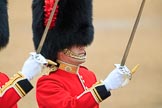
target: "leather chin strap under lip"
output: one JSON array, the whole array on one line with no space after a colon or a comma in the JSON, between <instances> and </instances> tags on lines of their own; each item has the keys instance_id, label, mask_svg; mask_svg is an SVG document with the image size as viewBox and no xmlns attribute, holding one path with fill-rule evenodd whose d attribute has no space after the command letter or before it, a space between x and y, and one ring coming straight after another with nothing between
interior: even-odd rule
<instances>
[{"instance_id":1,"label":"leather chin strap under lip","mask_svg":"<svg viewBox=\"0 0 162 108\"><path fill-rule=\"evenodd\" d=\"M86 58L86 52L84 55L80 55L76 54L68 49L67 48L63 50L64 54L75 59L81 60L85 60Z\"/></svg>"}]
</instances>

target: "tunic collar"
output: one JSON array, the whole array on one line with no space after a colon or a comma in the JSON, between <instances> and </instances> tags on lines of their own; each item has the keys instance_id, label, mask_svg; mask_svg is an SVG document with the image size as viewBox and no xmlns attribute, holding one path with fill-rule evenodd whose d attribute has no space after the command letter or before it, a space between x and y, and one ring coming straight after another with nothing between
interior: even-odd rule
<instances>
[{"instance_id":1,"label":"tunic collar","mask_svg":"<svg viewBox=\"0 0 162 108\"><path fill-rule=\"evenodd\" d=\"M64 62L60 60L58 60L56 61L60 64L59 65L58 69L65 70L63 71L69 72L75 74L78 72L79 66L74 65Z\"/></svg>"}]
</instances>

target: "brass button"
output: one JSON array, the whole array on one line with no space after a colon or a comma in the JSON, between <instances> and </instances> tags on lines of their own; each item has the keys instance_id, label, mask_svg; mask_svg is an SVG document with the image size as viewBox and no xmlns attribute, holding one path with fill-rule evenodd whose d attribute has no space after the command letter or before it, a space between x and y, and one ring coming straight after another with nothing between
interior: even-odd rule
<instances>
[{"instance_id":1,"label":"brass button","mask_svg":"<svg viewBox=\"0 0 162 108\"><path fill-rule=\"evenodd\" d=\"M66 66L65 69L65 70L70 72L71 70L72 72L72 68L70 66Z\"/></svg>"}]
</instances>

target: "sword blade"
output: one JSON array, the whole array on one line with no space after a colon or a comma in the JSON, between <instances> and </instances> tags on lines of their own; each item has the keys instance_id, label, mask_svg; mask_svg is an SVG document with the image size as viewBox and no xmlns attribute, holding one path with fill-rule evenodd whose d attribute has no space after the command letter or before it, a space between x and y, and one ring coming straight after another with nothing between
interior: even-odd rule
<instances>
[{"instance_id":1,"label":"sword blade","mask_svg":"<svg viewBox=\"0 0 162 108\"><path fill-rule=\"evenodd\" d=\"M138 14L136 18L135 24L134 24L130 37L125 50L121 63L121 66L124 66L128 55L130 49L133 41L136 30L141 16L145 2L145 0L143 0L140 7Z\"/></svg>"},{"instance_id":2,"label":"sword blade","mask_svg":"<svg viewBox=\"0 0 162 108\"><path fill-rule=\"evenodd\" d=\"M47 35L50 25L52 21L52 19L54 15L57 5L59 0L55 0L55 3L53 7L49 18L46 26L41 39L38 47L36 51L37 55L38 54L40 53L42 48Z\"/></svg>"}]
</instances>

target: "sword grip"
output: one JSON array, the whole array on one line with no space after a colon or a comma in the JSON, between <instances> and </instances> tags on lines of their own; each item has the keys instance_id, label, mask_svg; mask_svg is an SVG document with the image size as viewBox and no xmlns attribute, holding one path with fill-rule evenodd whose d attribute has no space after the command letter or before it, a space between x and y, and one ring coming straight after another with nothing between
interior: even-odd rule
<instances>
[{"instance_id":1,"label":"sword grip","mask_svg":"<svg viewBox=\"0 0 162 108\"><path fill-rule=\"evenodd\" d=\"M132 76L137 70L139 68L139 64L137 64L131 71Z\"/></svg>"}]
</instances>

